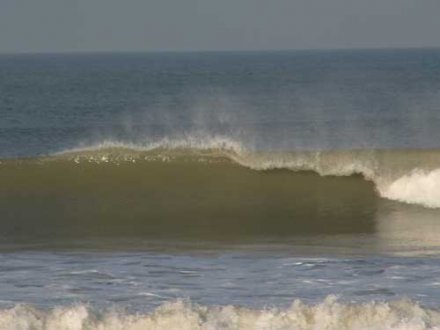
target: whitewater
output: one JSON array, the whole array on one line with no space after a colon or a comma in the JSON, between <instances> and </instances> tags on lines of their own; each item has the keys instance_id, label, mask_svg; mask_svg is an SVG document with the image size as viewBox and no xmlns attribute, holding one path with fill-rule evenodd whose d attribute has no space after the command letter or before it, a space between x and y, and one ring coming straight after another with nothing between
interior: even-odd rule
<instances>
[{"instance_id":1,"label":"whitewater","mask_svg":"<svg viewBox=\"0 0 440 330\"><path fill-rule=\"evenodd\" d=\"M308 305L297 300L289 307L284 309L274 308L268 308L260 310L232 306L212 307L201 306L181 301L171 302L159 307L150 314L129 314L117 311L98 314L93 312L85 305L59 308L46 312L23 306L19 306L9 309L0 311L0 329L15 329L80 330L84 329L133 330L147 329L156 330L194 330L227 329L262 330L268 329L279 330L285 329L300 330L325 329L332 330L359 330L363 329L404 330L434 330L440 328L440 312L424 308L413 302L404 300L387 303L379 302L372 302L358 305L339 303L335 297L329 297L321 303L316 305Z\"/></svg>"}]
</instances>

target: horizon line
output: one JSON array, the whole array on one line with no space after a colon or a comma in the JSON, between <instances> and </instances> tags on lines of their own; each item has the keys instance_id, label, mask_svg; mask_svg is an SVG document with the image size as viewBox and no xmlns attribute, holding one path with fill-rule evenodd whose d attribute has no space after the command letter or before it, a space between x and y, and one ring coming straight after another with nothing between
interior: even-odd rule
<instances>
[{"instance_id":1,"label":"horizon line","mask_svg":"<svg viewBox=\"0 0 440 330\"><path fill-rule=\"evenodd\" d=\"M176 49L163 50L159 49L153 50L72 50L54 51L50 50L46 51L12 51L0 52L0 56L5 55L76 55L99 54L114 54L155 53L216 53L242 53L285 52L309 52L344 51L393 50L440 50L440 46L410 46L384 47L381 46L377 47L346 47L324 48L301 48L257 49Z\"/></svg>"}]
</instances>

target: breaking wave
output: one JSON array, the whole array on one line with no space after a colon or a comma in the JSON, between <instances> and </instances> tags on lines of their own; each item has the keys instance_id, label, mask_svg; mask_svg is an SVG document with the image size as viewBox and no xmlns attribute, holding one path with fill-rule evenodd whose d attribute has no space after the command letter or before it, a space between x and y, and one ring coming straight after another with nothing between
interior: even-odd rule
<instances>
[{"instance_id":1,"label":"breaking wave","mask_svg":"<svg viewBox=\"0 0 440 330\"><path fill-rule=\"evenodd\" d=\"M381 196L398 201L423 205L429 207L436 208L440 207L440 168L432 171L425 171L415 170L410 173L399 178L388 185L381 190Z\"/></svg>"},{"instance_id":2,"label":"breaking wave","mask_svg":"<svg viewBox=\"0 0 440 330\"><path fill-rule=\"evenodd\" d=\"M90 162L114 162L148 160L172 161L174 159L190 158L202 161L214 161L220 159L230 161L253 170L264 171L278 169L285 169L295 171L313 171L323 176L348 176L360 174L367 180L374 182L377 192L381 197L410 204L415 204L431 208L440 208L440 150L346 150L332 151L328 150L314 151L258 151L250 149L237 141L220 136L209 137L191 136L180 139L163 139L146 144L134 144L108 141L85 147L68 150L57 154L58 157L68 158L77 162L85 161Z\"/></svg>"},{"instance_id":3,"label":"breaking wave","mask_svg":"<svg viewBox=\"0 0 440 330\"><path fill-rule=\"evenodd\" d=\"M188 330L243 329L270 329L274 330L283 329L308 330L317 329L335 330L362 329L394 329L405 330L440 329L440 312L423 307L414 302L407 300L401 300L390 302L370 302L354 304L339 303L335 297L328 297L323 302L313 305L306 304L298 300L294 301L290 307L284 308L274 308L252 309L243 307L229 306L210 307L179 301L166 303L150 313L146 314L130 314L126 312L105 312L101 313L93 312L91 308L85 305L79 305L71 307L59 307L49 311L44 311L22 305L0 311L0 329L71 330L87 329L92 330L122 329L126 330L145 329Z\"/></svg>"}]
</instances>

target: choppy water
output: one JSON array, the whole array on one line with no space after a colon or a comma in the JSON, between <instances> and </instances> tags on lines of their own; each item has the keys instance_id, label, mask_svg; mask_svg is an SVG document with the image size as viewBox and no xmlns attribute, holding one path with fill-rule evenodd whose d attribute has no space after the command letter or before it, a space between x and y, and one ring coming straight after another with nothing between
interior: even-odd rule
<instances>
[{"instance_id":1,"label":"choppy water","mask_svg":"<svg viewBox=\"0 0 440 330\"><path fill-rule=\"evenodd\" d=\"M377 329L432 329L440 327L439 301L440 195L439 107L440 101L440 50L373 50L369 51L121 54L0 55L0 328L9 329L242 329Z\"/></svg>"}]
</instances>

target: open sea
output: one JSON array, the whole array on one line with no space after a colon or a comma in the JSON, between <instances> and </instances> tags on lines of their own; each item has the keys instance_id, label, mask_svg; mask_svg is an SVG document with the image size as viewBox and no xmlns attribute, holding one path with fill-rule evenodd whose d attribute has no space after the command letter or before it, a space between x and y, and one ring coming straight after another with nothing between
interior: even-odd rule
<instances>
[{"instance_id":1,"label":"open sea","mask_svg":"<svg viewBox=\"0 0 440 330\"><path fill-rule=\"evenodd\" d=\"M440 329L440 49L237 52L40 54L0 55L0 329L16 330L143 329L189 330L244 329L299 330Z\"/></svg>"}]
</instances>

